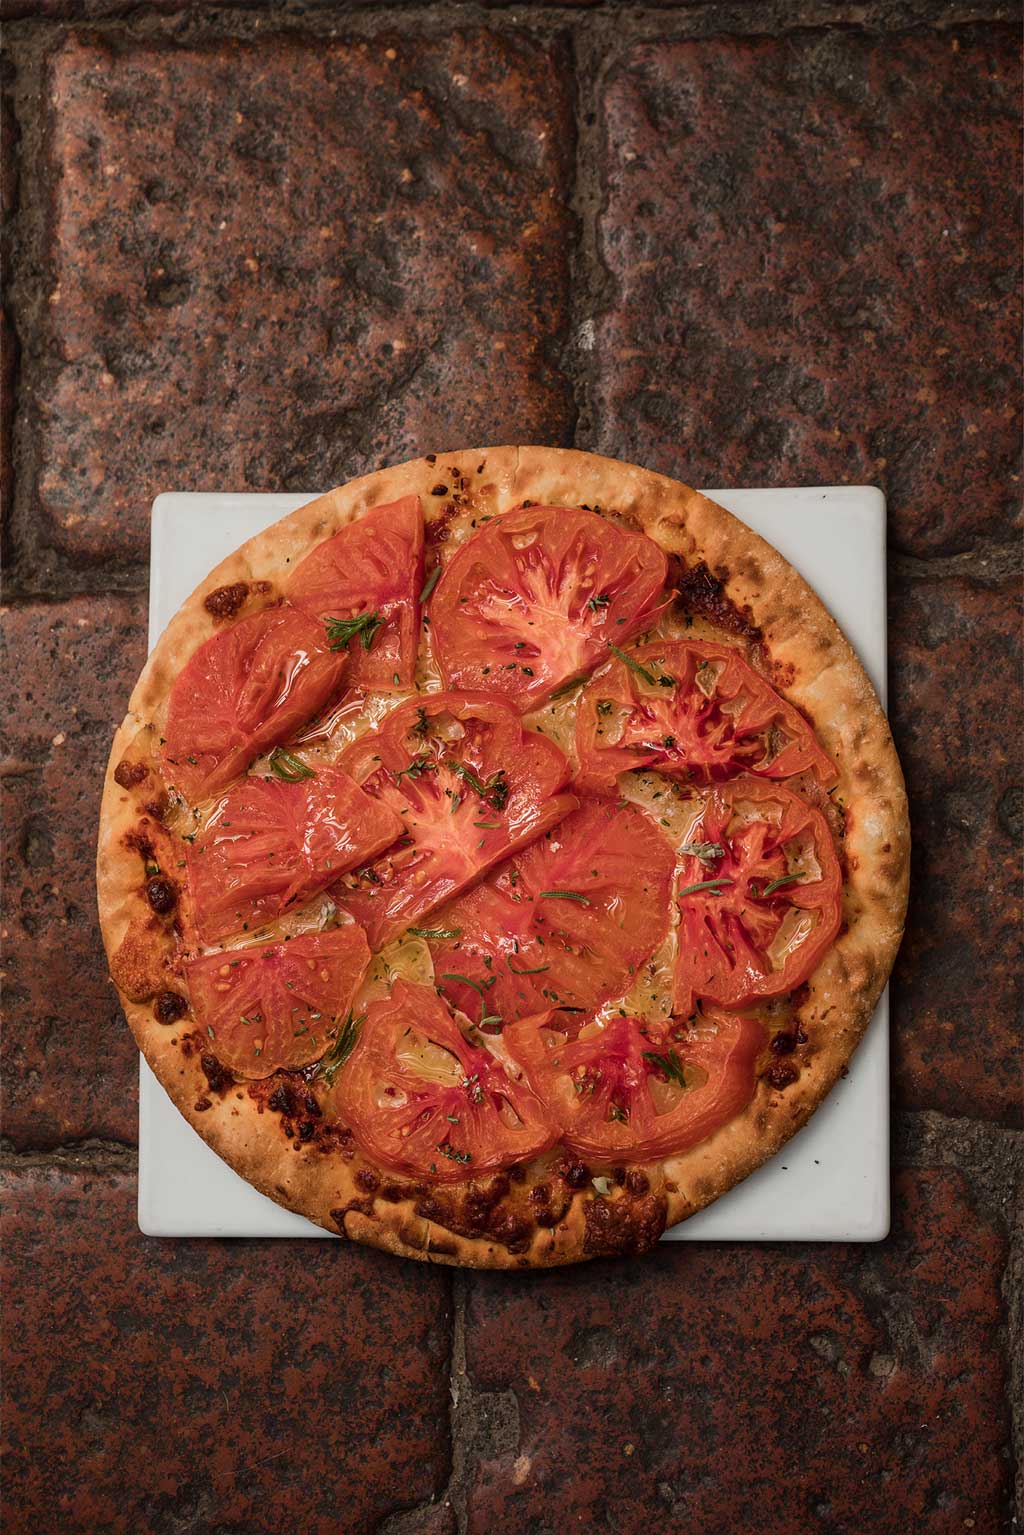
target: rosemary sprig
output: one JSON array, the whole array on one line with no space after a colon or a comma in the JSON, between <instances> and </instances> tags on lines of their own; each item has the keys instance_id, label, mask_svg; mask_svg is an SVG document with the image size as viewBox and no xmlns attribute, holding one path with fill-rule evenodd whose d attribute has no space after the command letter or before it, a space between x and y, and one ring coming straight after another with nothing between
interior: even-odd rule
<instances>
[{"instance_id":1,"label":"rosemary sprig","mask_svg":"<svg viewBox=\"0 0 1024 1535\"><path fill-rule=\"evenodd\" d=\"M433 569L427 579L420 593L420 603L423 604L428 600L441 574L441 567L439 563Z\"/></svg>"},{"instance_id":2,"label":"rosemary sprig","mask_svg":"<svg viewBox=\"0 0 1024 1535\"><path fill-rule=\"evenodd\" d=\"M554 898L575 900L585 905L590 905L589 899L583 893L569 890L557 890L552 890L542 891L538 894L543 898Z\"/></svg>"},{"instance_id":3,"label":"rosemary sprig","mask_svg":"<svg viewBox=\"0 0 1024 1535\"><path fill-rule=\"evenodd\" d=\"M482 1000L485 998L485 987L478 982L460 973L443 973L440 979L448 981L454 981L468 986L478 993Z\"/></svg>"},{"instance_id":4,"label":"rosemary sprig","mask_svg":"<svg viewBox=\"0 0 1024 1535\"><path fill-rule=\"evenodd\" d=\"M343 650L355 636L359 634L362 647L365 652L370 650L384 621L378 612L367 612L350 619L327 618L324 620L330 650Z\"/></svg>"},{"instance_id":5,"label":"rosemary sprig","mask_svg":"<svg viewBox=\"0 0 1024 1535\"><path fill-rule=\"evenodd\" d=\"M687 1087L683 1065L675 1049L671 1049L665 1055L651 1052L643 1052L643 1058L651 1063L664 1073L668 1080L677 1082L683 1088Z\"/></svg>"},{"instance_id":6,"label":"rosemary sprig","mask_svg":"<svg viewBox=\"0 0 1024 1535\"><path fill-rule=\"evenodd\" d=\"M586 675L580 674L566 681L550 694L550 701L554 701L559 699L566 695L587 680Z\"/></svg>"},{"instance_id":7,"label":"rosemary sprig","mask_svg":"<svg viewBox=\"0 0 1024 1535\"><path fill-rule=\"evenodd\" d=\"M759 892L759 898L767 897L783 886L800 880L803 875L799 872L794 872L780 877L772 881Z\"/></svg>"},{"instance_id":8,"label":"rosemary sprig","mask_svg":"<svg viewBox=\"0 0 1024 1535\"><path fill-rule=\"evenodd\" d=\"M500 769L484 783L472 770L460 763L453 761L447 765L466 782L488 803L496 810L502 810L507 802L510 789L504 770Z\"/></svg>"},{"instance_id":9,"label":"rosemary sprig","mask_svg":"<svg viewBox=\"0 0 1024 1535\"><path fill-rule=\"evenodd\" d=\"M277 777L287 782L296 782L316 777L316 773L299 758L281 747L277 747L269 756L269 766Z\"/></svg>"},{"instance_id":10,"label":"rosemary sprig","mask_svg":"<svg viewBox=\"0 0 1024 1535\"><path fill-rule=\"evenodd\" d=\"M335 1075L351 1054L357 1041L360 1027L365 1020L366 1014L362 1014L356 1019L350 1011L346 1020L339 1031L331 1048L321 1059L318 1065L317 1074L322 1076L327 1087L333 1087Z\"/></svg>"},{"instance_id":11,"label":"rosemary sprig","mask_svg":"<svg viewBox=\"0 0 1024 1535\"><path fill-rule=\"evenodd\" d=\"M721 888L733 884L734 880L727 878L719 878L696 883L678 890L677 899L702 890L710 890L717 894L721 894Z\"/></svg>"},{"instance_id":12,"label":"rosemary sprig","mask_svg":"<svg viewBox=\"0 0 1024 1535\"><path fill-rule=\"evenodd\" d=\"M457 928L447 929L443 928L431 929L415 927L410 927L406 930L410 935L427 939L454 939L460 937L463 929Z\"/></svg>"},{"instance_id":13,"label":"rosemary sprig","mask_svg":"<svg viewBox=\"0 0 1024 1535\"><path fill-rule=\"evenodd\" d=\"M609 641L608 648L625 664L640 676L651 686L674 686L676 680L667 674L656 675L632 656Z\"/></svg>"}]
</instances>

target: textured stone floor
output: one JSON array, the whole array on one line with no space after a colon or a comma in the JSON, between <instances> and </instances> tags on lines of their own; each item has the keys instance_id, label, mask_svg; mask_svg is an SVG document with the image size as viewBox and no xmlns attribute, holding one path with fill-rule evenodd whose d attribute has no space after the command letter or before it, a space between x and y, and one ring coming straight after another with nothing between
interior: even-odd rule
<instances>
[{"instance_id":1,"label":"textured stone floor","mask_svg":"<svg viewBox=\"0 0 1024 1535\"><path fill-rule=\"evenodd\" d=\"M129 0L0 0L5 294L2 346L4 919L5 1524L8 1535L278 1535L701 1531L705 1535L949 1535L1008 1527L1014 1469L1011 1300L1021 1261L1010 1215L1021 1128L1019 893L1021 822L1018 10L926 0L742 0L720 5L129 4ZM701 484L878 483L889 497L891 712L910 788L915 846L910 926L894 979L894 1223L879 1246L682 1246L640 1261L535 1277L455 1276L333 1243L158 1243L135 1229L136 1055L104 973L90 873L102 762L144 653L149 503L164 488L316 489L421 449L510 440L573 444L631 458Z\"/></svg>"}]
</instances>

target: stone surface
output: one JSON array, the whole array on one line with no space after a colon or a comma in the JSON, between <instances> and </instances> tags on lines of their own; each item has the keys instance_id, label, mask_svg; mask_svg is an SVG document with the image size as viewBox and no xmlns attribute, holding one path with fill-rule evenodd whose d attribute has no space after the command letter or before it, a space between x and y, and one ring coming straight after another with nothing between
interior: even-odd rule
<instances>
[{"instance_id":1,"label":"stone surface","mask_svg":"<svg viewBox=\"0 0 1024 1535\"><path fill-rule=\"evenodd\" d=\"M879 36L853 29L809 31L776 38L644 42L612 68L603 98L606 202L599 223L599 251L612 279L607 309L581 343L593 345L596 388L583 445L642 462L700 485L879 484L887 492L893 541L913 552L960 551L980 537L1008 537L1019 514L1018 346L1020 253L1015 207L1019 179L1017 29L997 26Z\"/></svg>"},{"instance_id":2,"label":"stone surface","mask_svg":"<svg viewBox=\"0 0 1024 1535\"><path fill-rule=\"evenodd\" d=\"M560 43L534 44L521 36L472 33L348 43L282 34L266 45L222 40L193 48L144 41L117 51L72 37L55 52L50 68L53 241L48 343L26 359L41 448L33 515L41 541L76 561L146 558L148 502L163 489L321 489L387 460L470 442L565 440L572 429L571 389L556 367L566 317L571 217L565 209L574 137L567 55Z\"/></svg>"},{"instance_id":3,"label":"stone surface","mask_svg":"<svg viewBox=\"0 0 1024 1535\"><path fill-rule=\"evenodd\" d=\"M161 1242L143 1238L135 1228L133 1175L73 1173L52 1168L8 1174L5 1200L6 1477L18 1496L4 1517L9 1535L140 1535L180 1535L181 1531L355 1535L377 1529L383 1518L441 1492L448 1470L449 1279L446 1273L337 1242ZM444 1523L423 1524L424 1535L441 1535Z\"/></svg>"},{"instance_id":4,"label":"stone surface","mask_svg":"<svg viewBox=\"0 0 1024 1535\"><path fill-rule=\"evenodd\" d=\"M3 794L3 923L5 1028L2 1036L4 1132L17 1146L41 1148L95 1134L133 1142L137 1135L137 1053L107 974L97 921L94 868L100 794L111 740L145 657L145 602L124 598L20 606L3 612L0 627L0 765Z\"/></svg>"},{"instance_id":5,"label":"stone surface","mask_svg":"<svg viewBox=\"0 0 1024 1535\"><path fill-rule=\"evenodd\" d=\"M1005 1239L972 1204L960 1174L932 1168L899 1175L893 1236L882 1246L711 1246L661 1249L642 1262L527 1277L483 1276L473 1284L467 1323L467 1361L478 1390L512 1394L518 1407L518 1441L506 1454L481 1463L469 1495L470 1529L478 1535L501 1528L555 1535L572 1528L639 1534L653 1528L718 1532L756 1529L764 1535L862 1535L866 1531L944 1535L963 1530L995 1535L1007 1514L1006 1407L997 1341L1000 1272Z\"/></svg>"},{"instance_id":6,"label":"stone surface","mask_svg":"<svg viewBox=\"0 0 1024 1535\"><path fill-rule=\"evenodd\" d=\"M18 145L19 131L11 100L11 88L16 74L9 55L1 54L0 59L0 215L4 223L0 235L0 260L8 272L12 239L12 218L17 208L19 193ZM7 545L7 528L13 492L13 428L18 344L7 309L0 309L0 538L5 556Z\"/></svg>"},{"instance_id":7,"label":"stone surface","mask_svg":"<svg viewBox=\"0 0 1024 1535\"><path fill-rule=\"evenodd\" d=\"M1017 579L986 586L962 579L908 579L897 574L890 586L890 713L907 780L911 811L913 876L907 933L894 974L894 1051L897 1092L903 1105L1020 1124L1023 1110L1021 1087L1020 855L1024 834L1024 788L1020 586Z\"/></svg>"}]
</instances>

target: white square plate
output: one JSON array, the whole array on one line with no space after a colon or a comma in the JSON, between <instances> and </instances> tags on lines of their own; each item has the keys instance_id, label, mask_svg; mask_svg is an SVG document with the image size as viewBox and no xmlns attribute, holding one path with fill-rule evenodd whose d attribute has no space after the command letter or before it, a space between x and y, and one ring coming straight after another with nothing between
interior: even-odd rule
<instances>
[{"instance_id":1,"label":"white square plate","mask_svg":"<svg viewBox=\"0 0 1024 1535\"><path fill-rule=\"evenodd\" d=\"M667 1233L664 1240L881 1240L889 1229L888 1002L885 994L850 1069L812 1120L775 1158L708 1209ZM881 492L867 487L711 491L710 495L770 541L804 575L839 621L884 701L886 674L885 507ZM177 1112L143 1061L140 1088L139 1226L153 1236L324 1237L329 1233L262 1196L221 1161ZM300 494L174 494L159 495L152 510L149 641L151 648L178 607L213 566L241 543L313 497Z\"/></svg>"}]
</instances>

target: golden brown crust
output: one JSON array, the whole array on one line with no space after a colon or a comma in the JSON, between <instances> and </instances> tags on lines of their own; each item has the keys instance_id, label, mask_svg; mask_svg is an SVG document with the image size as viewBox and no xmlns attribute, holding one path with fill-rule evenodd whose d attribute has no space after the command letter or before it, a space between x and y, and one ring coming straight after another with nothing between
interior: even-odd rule
<instances>
[{"instance_id":1,"label":"golden brown crust","mask_svg":"<svg viewBox=\"0 0 1024 1535\"><path fill-rule=\"evenodd\" d=\"M136 686L128 713L114 739L101 811L98 855L99 914L113 973L139 1047L183 1115L242 1176L276 1200L324 1227L403 1255L449 1264L508 1268L559 1264L614 1251L640 1251L671 1225L705 1207L769 1158L809 1118L846 1066L872 1014L901 940L909 877L909 824L902 776L885 716L862 667L834 620L798 573L769 544L700 493L644 469L572 450L524 447L470 450L400 464L352 482L296 511L225 559L183 605L162 636ZM772 1076L785 1084L792 1059L795 1079L786 1085L774 1085L763 1073L748 1109L693 1150L614 1185L605 1197L587 1181L581 1190L546 1166L533 1177L556 1189L554 1225L537 1224L528 1191L512 1187L501 1199L503 1225L478 1211L467 1232L421 1213L432 1209L429 1193L367 1187L376 1176L351 1145L326 1151L319 1137L286 1139L276 1121L281 1117L239 1084L227 1087L213 1070L213 1087L197 1041L192 1048L181 1048L189 1021L161 1025L154 1016L152 1000L140 1000L151 979L178 990L174 915L155 916L145 904L145 850L139 848L140 823L163 868L174 870L173 839L147 810L158 775L137 765L152 765L172 680L196 649L227 618L278 599L282 577L315 544L370 508L410 493L421 495L429 519L440 510L437 489L491 515L526 501L591 506L639 527L689 568L702 563L724 582L724 595L761 632L763 649L787 697L813 719L820 740L840 766L836 799L845 809L844 930L809 982L795 1018L804 1039Z\"/></svg>"}]
</instances>

